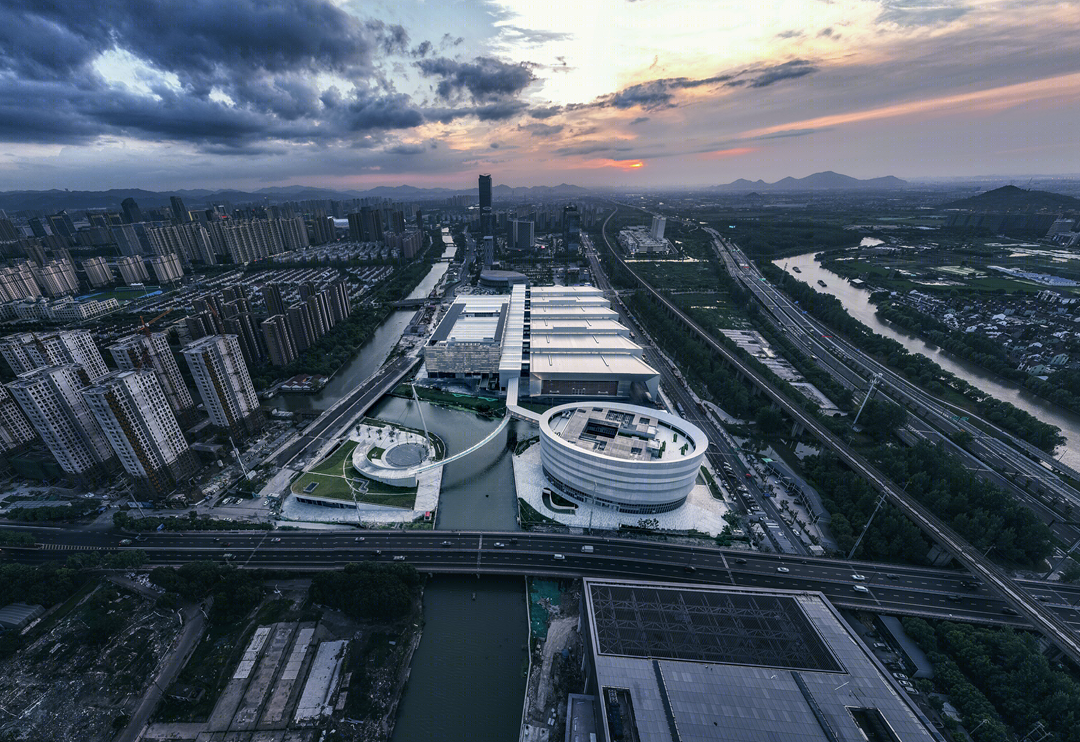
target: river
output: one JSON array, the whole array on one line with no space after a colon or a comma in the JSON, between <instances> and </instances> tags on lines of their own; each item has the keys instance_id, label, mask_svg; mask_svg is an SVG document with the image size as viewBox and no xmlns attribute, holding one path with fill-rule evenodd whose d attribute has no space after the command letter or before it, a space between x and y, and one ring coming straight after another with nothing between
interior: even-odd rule
<instances>
[{"instance_id":1,"label":"river","mask_svg":"<svg viewBox=\"0 0 1080 742\"><path fill-rule=\"evenodd\" d=\"M877 318L874 305L869 301L870 291L852 286L848 280L822 267L815 259L816 252L773 261L776 265L815 289L836 296L850 314L877 333L895 340L911 352L918 353L930 358L941 367L993 397L1008 402L1045 422L1059 427L1067 442L1056 451L1062 462L1074 468L1080 468L1080 417L1053 405L1039 397L1009 384L1000 378L975 365L917 337L900 328L884 323ZM793 272L793 267L798 267L801 272ZM827 284L824 288L819 284L819 280Z\"/></svg>"},{"instance_id":2,"label":"river","mask_svg":"<svg viewBox=\"0 0 1080 742\"><path fill-rule=\"evenodd\" d=\"M339 369L323 389L315 394L279 394L268 403L271 407L291 411L322 411L333 405L336 401L373 375L383 363L398 341L416 309L394 311L376 330L372 337L346 365ZM445 262L437 262L409 295L410 299L425 297L431 291L447 271L449 264Z\"/></svg>"}]
</instances>

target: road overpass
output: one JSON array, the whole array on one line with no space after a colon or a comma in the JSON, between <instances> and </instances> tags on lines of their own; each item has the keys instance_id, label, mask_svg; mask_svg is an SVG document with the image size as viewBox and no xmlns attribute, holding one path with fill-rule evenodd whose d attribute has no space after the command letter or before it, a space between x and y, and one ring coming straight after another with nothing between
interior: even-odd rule
<instances>
[{"instance_id":1,"label":"road overpass","mask_svg":"<svg viewBox=\"0 0 1080 742\"><path fill-rule=\"evenodd\" d=\"M393 361L381 368L377 373L323 413L301 433L282 446L267 459L267 463L279 468L290 466L294 461L301 462L296 468L302 468L302 462L316 454L329 442L340 435L344 427L367 412L379 399L391 390L420 363L420 359L412 356L406 356Z\"/></svg>"},{"instance_id":2,"label":"road overpass","mask_svg":"<svg viewBox=\"0 0 1080 742\"><path fill-rule=\"evenodd\" d=\"M1024 589L927 509L889 480L867 460L834 435L813 415L783 393L740 356L717 341L666 297L635 273L612 246L607 235L607 226L615 211L604 221L603 230L606 245L613 257L642 288L672 316L678 319L702 342L765 394L767 398L832 451L853 470L884 495L936 542L945 548L970 571L995 590L1074 661L1080 664L1080 639L1072 626L1065 624Z\"/></svg>"},{"instance_id":3,"label":"road overpass","mask_svg":"<svg viewBox=\"0 0 1080 742\"><path fill-rule=\"evenodd\" d=\"M963 572L854 561L790 556L595 535L551 534L528 532L422 531L294 531L198 533L151 533L125 547L118 546L122 536L72 530L28 529L41 544L37 549L4 548L8 559L34 563L63 560L81 551L142 550L149 566L177 566L197 560L227 561L240 567L297 570L325 570L360 561L392 561L399 556L422 572L443 573L528 575L569 578L587 576L677 580L718 584L821 591L838 606L883 613L1032 628L1022 616L1006 612L1009 603L986 584ZM1080 586L1031 581L1019 583L1027 590L1046 599L1045 610L1071 629L1080 628ZM855 585L867 586L867 594L855 590Z\"/></svg>"}]
</instances>

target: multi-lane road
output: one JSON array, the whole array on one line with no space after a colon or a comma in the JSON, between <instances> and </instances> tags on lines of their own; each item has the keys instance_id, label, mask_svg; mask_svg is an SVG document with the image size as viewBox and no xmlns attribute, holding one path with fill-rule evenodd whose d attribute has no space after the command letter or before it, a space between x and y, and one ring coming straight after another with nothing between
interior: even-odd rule
<instances>
[{"instance_id":1,"label":"multi-lane road","mask_svg":"<svg viewBox=\"0 0 1080 742\"><path fill-rule=\"evenodd\" d=\"M677 307L673 302L641 278L608 243L608 248L617 262L667 311L728 364L760 390L772 402L835 454L873 487L883 494L935 541L949 551L967 568L994 589L1076 662L1080 663L1080 636L1045 606L925 507L888 479L866 459L833 434L813 415L777 388L737 354L721 344ZM604 224L605 231L611 218L613 211Z\"/></svg>"},{"instance_id":2,"label":"multi-lane road","mask_svg":"<svg viewBox=\"0 0 1080 742\"><path fill-rule=\"evenodd\" d=\"M524 532L400 531L269 532L149 534L127 546L119 546L120 536L59 529L32 529L40 548L3 550L8 558L29 562L59 561L80 550L142 550L149 566L177 565L200 560L228 562L241 567L299 570L334 569L348 563L370 560L407 562L424 572L622 577L820 591L838 606L881 612L1023 626L1028 624L993 590L964 572L775 554L586 535L545 534ZM1067 626L1080 629L1080 586L1031 581L1021 583L1032 595L1045 597L1045 608Z\"/></svg>"}]
</instances>

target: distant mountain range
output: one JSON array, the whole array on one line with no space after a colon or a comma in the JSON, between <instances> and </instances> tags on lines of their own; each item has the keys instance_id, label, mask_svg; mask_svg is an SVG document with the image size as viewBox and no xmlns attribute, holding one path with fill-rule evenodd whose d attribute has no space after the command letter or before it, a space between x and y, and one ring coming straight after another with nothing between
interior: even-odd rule
<instances>
[{"instance_id":1,"label":"distant mountain range","mask_svg":"<svg viewBox=\"0 0 1080 742\"><path fill-rule=\"evenodd\" d=\"M1027 190L1012 185L1008 185L967 198L943 204L941 208L980 211L1031 211L1080 210L1080 199L1047 191Z\"/></svg>"},{"instance_id":2,"label":"distant mountain range","mask_svg":"<svg viewBox=\"0 0 1080 742\"><path fill-rule=\"evenodd\" d=\"M740 179L728 184L715 186L714 190L737 193L756 193L843 190L893 190L907 187L907 181L891 176L868 179L860 179L830 171L816 173L802 178L786 177L773 183L768 183L760 179L755 181Z\"/></svg>"},{"instance_id":3,"label":"distant mountain range","mask_svg":"<svg viewBox=\"0 0 1080 742\"><path fill-rule=\"evenodd\" d=\"M77 191L61 190L0 192L0 208L12 213L26 210L54 213L62 209L72 210L97 209L119 210L121 202L131 197L143 208L168 207L170 196L180 196L188 208L227 202L236 205L250 203L272 203L321 199L344 200L371 197L405 201L422 201L447 198L458 195L478 195L477 189L419 188L406 185L377 187L365 190L337 190L298 185L280 187L268 187L256 191L191 189L159 192L137 189L115 189L104 191ZM497 201L540 200L578 197L588 193L587 189L575 185L561 184L557 186L512 187L501 184L493 188L493 199Z\"/></svg>"}]
</instances>

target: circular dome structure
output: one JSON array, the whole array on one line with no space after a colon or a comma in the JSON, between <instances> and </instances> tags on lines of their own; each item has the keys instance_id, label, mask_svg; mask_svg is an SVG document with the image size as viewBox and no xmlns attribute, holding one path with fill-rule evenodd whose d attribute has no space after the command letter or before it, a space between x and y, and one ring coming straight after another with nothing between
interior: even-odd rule
<instances>
[{"instance_id":1,"label":"circular dome structure","mask_svg":"<svg viewBox=\"0 0 1080 742\"><path fill-rule=\"evenodd\" d=\"M540 422L540 455L545 476L565 495L577 501L611 508L623 513L648 514L668 512L681 506L695 484L708 442L703 430L668 412L623 403L581 402L554 407L542 415Z\"/></svg>"}]
</instances>

